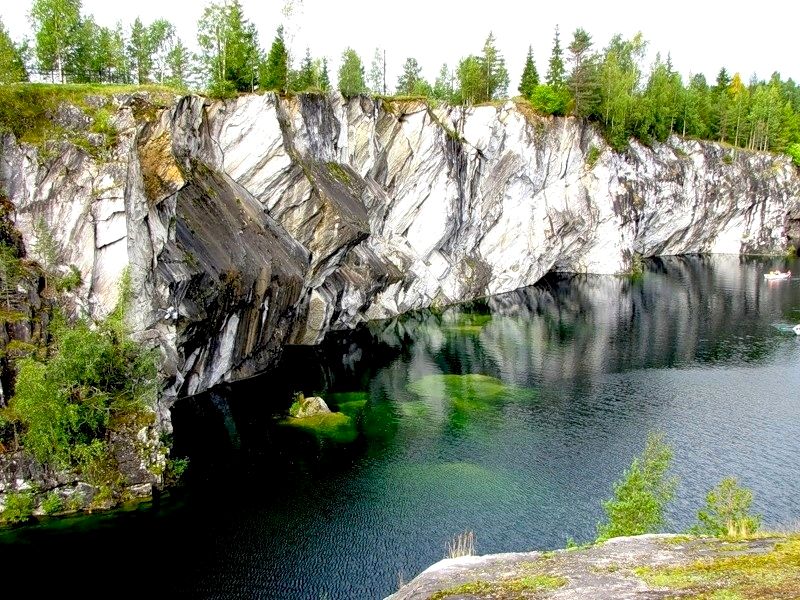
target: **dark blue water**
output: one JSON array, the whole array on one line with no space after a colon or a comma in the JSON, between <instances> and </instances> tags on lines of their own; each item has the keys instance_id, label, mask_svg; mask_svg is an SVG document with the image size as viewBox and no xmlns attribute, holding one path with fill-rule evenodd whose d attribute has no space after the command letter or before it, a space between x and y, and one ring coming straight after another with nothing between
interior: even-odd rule
<instances>
[{"instance_id":1,"label":"dark blue water","mask_svg":"<svg viewBox=\"0 0 800 600\"><path fill-rule=\"evenodd\" d=\"M800 338L785 330L800 321L800 280L766 283L761 273L778 266L800 272L800 263L731 257L652 260L642 281L592 276L550 276L533 288L438 313L418 313L332 337L321 348L290 349L278 370L242 384L178 403L173 410L176 450L192 459L186 487L169 498L125 512L59 520L0 534L0 551L5 573L39 572L38 585L64 586L62 577L71 577L87 595L138 591L192 597L277 598L380 598L444 555L446 543L459 531L474 530L479 553L562 547L568 539L591 540L612 484L643 446L648 431L662 430L675 450L674 471L681 481L670 515L672 530L689 526L708 489L725 476L734 475L754 491L756 508L770 525L790 524L800 517ZM335 402L335 392L363 392L366 402L357 441L343 447L279 425L276 415L288 409L292 391L318 392ZM479 374L496 380L460 377Z\"/></svg>"}]
</instances>

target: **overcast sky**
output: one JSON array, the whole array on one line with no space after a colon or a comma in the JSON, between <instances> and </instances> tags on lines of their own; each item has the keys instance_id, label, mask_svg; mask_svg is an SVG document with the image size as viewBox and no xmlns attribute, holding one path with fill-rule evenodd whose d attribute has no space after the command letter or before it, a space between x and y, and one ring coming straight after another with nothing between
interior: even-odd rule
<instances>
[{"instance_id":1,"label":"overcast sky","mask_svg":"<svg viewBox=\"0 0 800 600\"><path fill-rule=\"evenodd\" d=\"M498 0L404 0L398 3L379 0L302 0L302 8L286 28L296 56L302 56L307 45L315 56L327 56L334 79L342 51L348 44L360 54L368 72L376 46L387 49L387 84L393 88L405 57L414 56L423 67L424 75L432 82L444 61L453 68L461 57L479 52L490 29L494 33L499 49L504 53L511 78L510 92L516 92L528 44L532 45L540 76L545 74L556 23L562 30L562 47L567 45L576 26L585 28L592 36L598 50L617 32L629 37L641 30L649 44L648 65L656 51L671 52L674 66L683 74L703 72L711 83L722 65L732 73L739 71L746 82L753 73L764 80L777 70L785 78L800 79L797 45L798 8L792 0L765 0L747 3L700 0L671 0L655 3L644 0L569 1L549 2ZM133 1L83 0L83 14L93 14L100 25L129 24L139 15L146 24L161 16L175 24L182 39L191 47L195 47L195 25L207 2L200 0L139 0ZM246 16L258 27L262 46L268 48L281 21L284 0L241 0ZM31 33L27 15L31 5L28 0L0 0L0 15L15 41Z\"/></svg>"}]
</instances>

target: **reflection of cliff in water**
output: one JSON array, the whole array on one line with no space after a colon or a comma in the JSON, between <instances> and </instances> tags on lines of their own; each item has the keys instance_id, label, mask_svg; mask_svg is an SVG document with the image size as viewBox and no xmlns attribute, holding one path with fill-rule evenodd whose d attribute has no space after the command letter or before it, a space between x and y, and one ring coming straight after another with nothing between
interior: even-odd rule
<instances>
[{"instance_id":1,"label":"reflection of cliff in water","mask_svg":"<svg viewBox=\"0 0 800 600\"><path fill-rule=\"evenodd\" d=\"M635 280L619 277L551 274L537 285L461 307L452 307L440 313L421 312L368 326L374 336L372 345L394 348L412 364L420 363L420 371L480 372L523 384L561 381L586 383L594 374L634 369L684 366L695 361L722 364L732 359L745 362L765 360L781 338L770 325L774 322L800 320L800 294L795 281L780 285L764 281L765 260L728 256L707 257L671 257L647 261L645 277ZM376 368L374 351L358 345L359 361L352 355L345 361L351 369ZM479 326L470 326L469 316L487 314L492 318L478 319Z\"/></svg>"}]
</instances>

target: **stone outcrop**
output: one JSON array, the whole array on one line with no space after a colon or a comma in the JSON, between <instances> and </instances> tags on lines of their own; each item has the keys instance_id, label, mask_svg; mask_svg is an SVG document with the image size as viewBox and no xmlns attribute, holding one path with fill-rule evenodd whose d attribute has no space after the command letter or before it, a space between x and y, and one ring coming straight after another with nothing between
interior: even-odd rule
<instances>
[{"instance_id":1,"label":"stone outcrop","mask_svg":"<svg viewBox=\"0 0 800 600\"><path fill-rule=\"evenodd\" d=\"M486 598L549 598L567 600L627 600L688 597L762 597L761 589L765 590L763 597L783 597L784 593L793 594L798 583L797 573L788 567L787 554L795 554L790 540L787 553L787 537L778 535L749 540L725 540L714 538L694 538L669 534L650 534L617 538L581 549L471 556L441 560L424 571L385 600L423 600L445 598L471 599ZM759 564L761 569L756 577L740 576ZM657 575L675 571L680 575L672 578ZM695 573L685 574L679 569L696 567ZM755 593L745 596L739 593L742 588Z\"/></svg>"},{"instance_id":2,"label":"stone outcrop","mask_svg":"<svg viewBox=\"0 0 800 600\"><path fill-rule=\"evenodd\" d=\"M591 124L572 118L543 118L510 101L500 106L431 108L422 102L306 95L280 98L268 93L218 102L195 96L180 98L163 110L142 110L146 96L116 96L113 123L118 133L115 148L101 160L66 142L53 159L6 134L0 147L0 188L15 206L15 221L28 249L36 247L36 223L42 220L59 245L59 262L80 269L84 283L76 293L76 309L101 317L109 312L117 300L117 283L124 269L129 269L135 294L134 328L140 339L160 349L165 387L162 418L172 399L255 374L272 364L285 343L317 344L327 332L416 309L502 293L533 284L549 270L620 274L630 269L634 257L701 252L777 253L800 241L800 177L786 156L732 151L717 144L676 138L650 148L634 142L626 153L614 153Z\"/></svg>"},{"instance_id":3,"label":"stone outcrop","mask_svg":"<svg viewBox=\"0 0 800 600\"><path fill-rule=\"evenodd\" d=\"M314 396L306 398L301 394L296 399L290 410L290 416L296 418L303 418L321 414L328 414L332 412L322 397Z\"/></svg>"}]
</instances>

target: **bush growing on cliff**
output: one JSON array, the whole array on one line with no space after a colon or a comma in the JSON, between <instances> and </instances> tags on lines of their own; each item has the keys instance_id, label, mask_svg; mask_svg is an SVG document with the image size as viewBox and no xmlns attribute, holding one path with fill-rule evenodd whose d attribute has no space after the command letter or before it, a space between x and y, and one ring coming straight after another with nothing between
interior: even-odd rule
<instances>
[{"instance_id":1,"label":"bush growing on cliff","mask_svg":"<svg viewBox=\"0 0 800 600\"><path fill-rule=\"evenodd\" d=\"M6 499L5 507L0 516L0 522L11 524L21 523L30 519L33 513L35 506L34 495L30 492L8 492Z\"/></svg>"},{"instance_id":2,"label":"bush growing on cliff","mask_svg":"<svg viewBox=\"0 0 800 600\"><path fill-rule=\"evenodd\" d=\"M692 528L692 533L703 535L738 537L745 537L757 531L760 524L760 517L750 513L753 497L752 491L740 486L735 478L729 477L724 479L707 494L705 506L698 513L698 524Z\"/></svg>"},{"instance_id":3,"label":"bush growing on cliff","mask_svg":"<svg viewBox=\"0 0 800 600\"><path fill-rule=\"evenodd\" d=\"M48 358L42 362L32 358L20 360L15 395L10 401L8 413L22 428L22 447L39 461L60 468L73 468L94 480L108 479L106 470L99 468L106 464L108 438L112 430L129 422L137 422L154 403L156 391L156 368L153 354L129 339L124 322L125 306L129 297L127 278L123 278L121 299L116 309L104 320L93 325L83 319L69 326L62 317L57 317L52 330L53 340Z\"/></svg>"},{"instance_id":4,"label":"bush growing on cliff","mask_svg":"<svg viewBox=\"0 0 800 600\"><path fill-rule=\"evenodd\" d=\"M787 149L787 153L792 159L795 165L800 166L800 143L794 143L789 145Z\"/></svg>"},{"instance_id":5,"label":"bush growing on cliff","mask_svg":"<svg viewBox=\"0 0 800 600\"><path fill-rule=\"evenodd\" d=\"M665 443L663 434L649 434L643 454L635 458L620 480L614 484L614 497L602 504L607 516L607 522L598 525L598 541L603 541L614 537L655 533L664 525L664 515L666 506L674 497L676 479L667 475L673 455L672 449Z\"/></svg>"}]
</instances>

